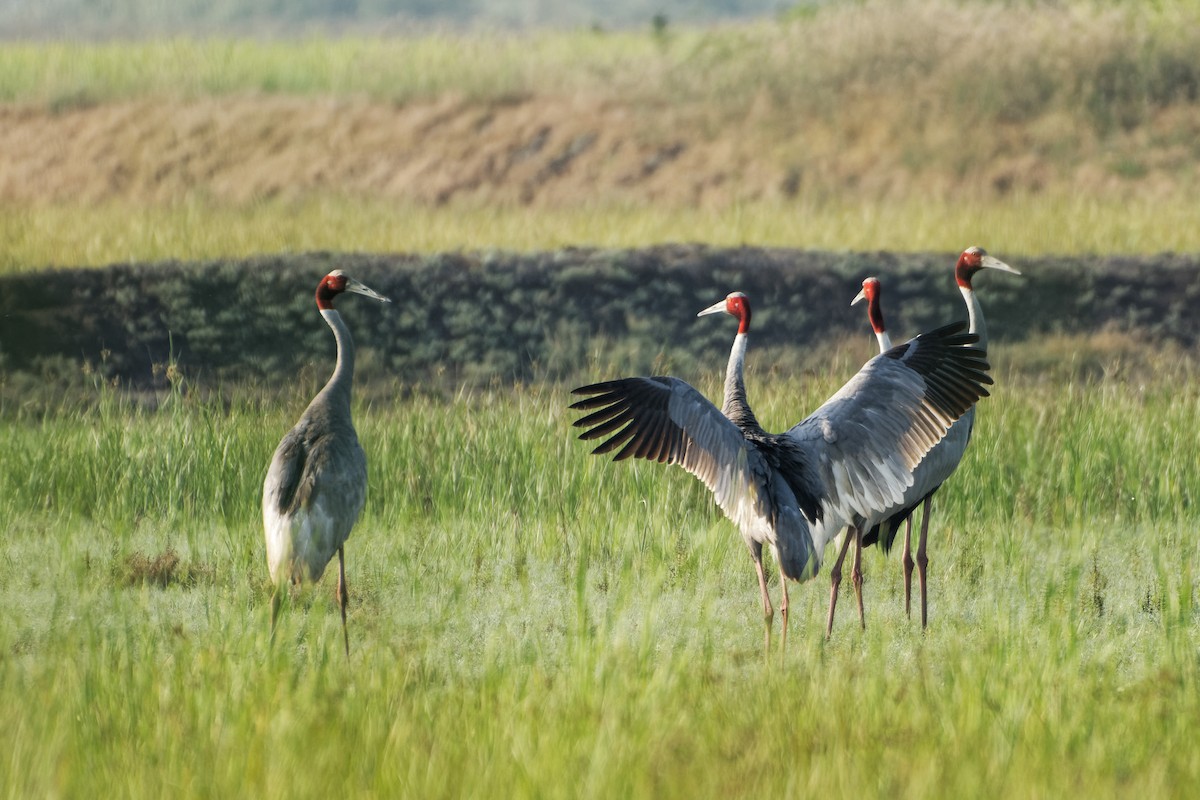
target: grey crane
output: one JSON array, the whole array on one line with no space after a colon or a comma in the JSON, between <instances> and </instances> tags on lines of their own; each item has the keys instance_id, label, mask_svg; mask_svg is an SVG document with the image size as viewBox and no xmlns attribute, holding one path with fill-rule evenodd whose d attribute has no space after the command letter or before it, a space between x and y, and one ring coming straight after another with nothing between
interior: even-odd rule
<instances>
[{"instance_id":1,"label":"grey crane","mask_svg":"<svg viewBox=\"0 0 1200 800\"><path fill-rule=\"evenodd\" d=\"M623 378L576 388L573 393L587 397L572 404L571 409L590 412L573 422L584 441L608 437L593 450L596 455L616 451L613 461L634 457L682 466L706 485L727 517L738 527L754 561L762 603L769 650L773 612L761 557L764 543L773 551L781 576L782 641L786 644L788 612L787 579L803 581L817 574L826 543L851 520L897 504L911 484L914 469L962 413L987 392L983 385L991 383L982 351L968 346L976 340L960 322L923 334L871 360L818 410L782 435L763 431L747 401L743 373L751 316L748 297L736 291L698 315L726 312L740 321L725 375L723 410L719 410L695 388L678 378L663 376Z\"/></svg>"},{"instance_id":2,"label":"grey crane","mask_svg":"<svg viewBox=\"0 0 1200 800\"><path fill-rule=\"evenodd\" d=\"M314 295L321 315L334 333L337 355L334 373L276 448L263 485L263 515L269 575L275 588L271 601L271 633L273 638L280 602L280 592L286 582L319 581L335 552L339 558L336 596L341 612L345 650L349 657L346 611L348 597L345 574L344 545L364 506L367 486L367 462L352 422L350 405L355 357L352 335L332 301L345 291L362 295L387 303L391 301L337 269L322 278Z\"/></svg>"},{"instance_id":3,"label":"grey crane","mask_svg":"<svg viewBox=\"0 0 1200 800\"><path fill-rule=\"evenodd\" d=\"M921 628L927 627L927 537L933 496L941 486L957 469L967 449L973 430L975 411L973 406L952 427L943 440L929 453L916 470L913 486L907 491L900 509L888 514L862 537L864 548L878 542L885 552L890 550L901 524L906 526L901 560L904 573L906 615L911 616L911 587L914 562L911 549L912 518L918 507L922 507L922 520L916 557L921 599ZM970 247L959 256L955 266L955 278L967 308L970 332L980 337L976 346L986 349L988 341L986 325L980 303L973 289L972 279L982 269L993 269L1017 275L1021 273L978 247ZM877 277L864 279L862 291L855 297L852 306L864 299L868 301L868 318L882 349L890 345L882 310L882 291Z\"/></svg>"}]
</instances>

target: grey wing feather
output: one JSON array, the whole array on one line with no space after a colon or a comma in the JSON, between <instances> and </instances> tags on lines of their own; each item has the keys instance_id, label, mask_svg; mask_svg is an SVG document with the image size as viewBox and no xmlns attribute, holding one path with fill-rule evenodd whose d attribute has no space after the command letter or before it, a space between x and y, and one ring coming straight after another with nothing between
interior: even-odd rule
<instances>
[{"instance_id":1,"label":"grey wing feather","mask_svg":"<svg viewBox=\"0 0 1200 800\"><path fill-rule=\"evenodd\" d=\"M303 427L299 424L285 435L276 449L269 468L267 481L269 501L280 515L290 515L304 502L308 493L311 489L311 481L304 492L299 491L308 460L308 456Z\"/></svg>"},{"instance_id":2,"label":"grey wing feather","mask_svg":"<svg viewBox=\"0 0 1200 800\"><path fill-rule=\"evenodd\" d=\"M839 518L877 520L881 511L902 506L909 487L913 486L913 473L927 453L943 438L956 419L987 393L983 385L991 383L983 351L966 346L975 341L974 335L962 333L964 323L957 323L917 337L872 359L827 402L786 434L809 450L811 459L825 485L829 505Z\"/></svg>"},{"instance_id":3,"label":"grey wing feather","mask_svg":"<svg viewBox=\"0 0 1200 800\"><path fill-rule=\"evenodd\" d=\"M905 494L903 507L890 509L879 516L884 520L863 536L863 548L878 542L885 552L890 551L899 528L929 496L935 493L940 487L957 469L965 453L971 437L975 409L971 408L951 427L944 439L929 452L915 470L913 485Z\"/></svg>"},{"instance_id":4,"label":"grey wing feather","mask_svg":"<svg viewBox=\"0 0 1200 800\"><path fill-rule=\"evenodd\" d=\"M617 451L613 460L635 457L679 465L705 483L724 512L744 532L771 518L771 508L764 490L770 470L760 454L738 427L697 390L685 382L670 376L624 378L574 389L573 394L590 396L571 405L572 410L591 411L573 424L586 429L579 438L584 440L605 439L592 452L598 454Z\"/></svg>"},{"instance_id":5,"label":"grey wing feather","mask_svg":"<svg viewBox=\"0 0 1200 800\"><path fill-rule=\"evenodd\" d=\"M367 476L365 455L351 426L341 430L317 432L306 417L288 433L277 448L268 473L270 498L281 515L291 515L300 509L310 510L315 503L334 520L334 538L339 543L346 541L365 504Z\"/></svg>"}]
</instances>

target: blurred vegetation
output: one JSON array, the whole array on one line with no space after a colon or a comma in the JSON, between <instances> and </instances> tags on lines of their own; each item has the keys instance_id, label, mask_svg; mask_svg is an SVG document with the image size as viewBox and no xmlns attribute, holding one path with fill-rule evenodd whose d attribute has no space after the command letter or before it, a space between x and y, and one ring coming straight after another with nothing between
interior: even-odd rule
<instances>
[{"instance_id":1,"label":"blurred vegetation","mask_svg":"<svg viewBox=\"0 0 1200 800\"><path fill-rule=\"evenodd\" d=\"M525 255L502 251L419 256L320 253L229 261L124 265L85 271L53 270L0 278L0 358L8 374L4 395L43 391L82 374L143 389L170 388L174 379L202 385L247 378L269 386L305 380L316 386L326 378L332 362L332 337L314 312L312 292L323 273L340 267L396 301L386 307L349 295L338 301L361 350L360 376L364 382L392 381L413 388L597 377L603 373L671 372L688 376L718 372L731 335L730 326L695 320L695 313L734 289L748 292L755 304L755 351L763 364L801 369L847 337L869 338L864 314L848 306L864 276L882 277L889 328L901 339L966 315L950 275L956 254L839 253L755 248L722 249L681 245L632 250L569 249ZM1200 257L1163 255L1158 257L1009 259L1025 276L983 274L978 282L995 343L1015 343L1042 336L1104 333L1193 346L1200 332L1189 310L1200 300ZM1067 352L1037 351L1030 362L1051 370L1066 360L1085 370L1088 348L1077 344Z\"/></svg>"},{"instance_id":2,"label":"blurred vegetation","mask_svg":"<svg viewBox=\"0 0 1200 800\"><path fill-rule=\"evenodd\" d=\"M346 0L272 0L265 2L234 0L162 2L158 0L46 0L38 3L4 0L0 4L0 29L14 35L38 37L66 35L121 38L180 33L212 33L271 34L326 30L376 30L381 26L397 30L414 27L570 27L645 26L675 20L692 23L763 14L792 4L771 0L612 0L602 3L586 0ZM801 5L816 6L823 0L809 0Z\"/></svg>"},{"instance_id":3,"label":"blurred vegetation","mask_svg":"<svg viewBox=\"0 0 1200 800\"><path fill-rule=\"evenodd\" d=\"M945 252L977 242L1007 258L1072 255L1090 264L1089 254L1128 255L1163 252L1200 252L1200 227L1194 224L1194 205L1162 199L1043 193L992 198L972 196L960 200L911 197L904 202L843 200L836 202L765 201L739 204L733 209L676 206L651 202L550 207L456 203L439 206L324 195L297 202L275 201L242 206L197 201L164 207L112 202L0 210L0 275L53 267L104 267L112 264L223 261L251 258L263 253L370 252L545 251L574 246L607 249L640 248L680 242L700 242L723 249L747 244L807 250Z\"/></svg>"},{"instance_id":4,"label":"blurred vegetation","mask_svg":"<svg viewBox=\"0 0 1200 800\"><path fill-rule=\"evenodd\" d=\"M751 150L776 163L781 194L806 197L846 191L867 196L995 194L1073 183L1077 188L1113 192L1121 183L1155 179L1152 189L1197 192L1200 119L1200 4L1188 2L1116 3L1084 1L1019 3L936 0L871 1L808 4L779 19L710 28L649 25L636 32L437 33L390 38L309 37L297 40L175 39L142 42L10 44L0 48L0 100L64 110L134 97L191 97L241 93L363 97L400 104L450 95L497 103L538 96L573 96L630 107L632 125L646 137L667 137L673 128L712 139L733 125L746 124ZM729 181L743 178L731 163Z\"/></svg>"}]
</instances>

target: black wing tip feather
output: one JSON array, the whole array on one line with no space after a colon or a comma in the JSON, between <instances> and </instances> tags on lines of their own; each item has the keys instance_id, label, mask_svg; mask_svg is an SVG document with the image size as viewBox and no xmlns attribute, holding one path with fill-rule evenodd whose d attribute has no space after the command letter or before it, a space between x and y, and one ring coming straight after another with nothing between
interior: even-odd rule
<instances>
[{"instance_id":1,"label":"black wing tip feather","mask_svg":"<svg viewBox=\"0 0 1200 800\"><path fill-rule=\"evenodd\" d=\"M643 413L666 401L671 379L662 376L620 378L579 387L572 390L572 395L588 395L568 406L572 410L592 412L572 422L574 427L588 428L577 435L580 440L604 439L591 451L594 456L615 452L612 461L640 458L669 463L676 454L678 443L672 440L668 426L652 412L647 416Z\"/></svg>"},{"instance_id":2,"label":"black wing tip feather","mask_svg":"<svg viewBox=\"0 0 1200 800\"><path fill-rule=\"evenodd\" d=\"M975 346L979 338L977 334L964 332L968 323L957 321L921 334L887 351L884 356L903 362L922 375L928 387L927 400L938 413L956 419L981 398L991 396L985 386L994 384L994 380L988 373L991 367L986 358L986 350Z\"/></svg>"}]
</instances>

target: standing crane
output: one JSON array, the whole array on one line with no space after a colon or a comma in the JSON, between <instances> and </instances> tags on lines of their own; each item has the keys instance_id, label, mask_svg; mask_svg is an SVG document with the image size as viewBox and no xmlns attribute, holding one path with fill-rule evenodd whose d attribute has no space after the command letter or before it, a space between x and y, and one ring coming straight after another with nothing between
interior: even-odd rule
<instances>
[{"instance_id":1,"label":"standing crane","mask_svg":"<svg viewBox=\"0 0 1200 800\"><path fill-rule=\"evenodd\" d=\"M973 431L975 410L973 406L952 427L943 441L928 454L915 473L913 486L908 490L901 509L887 516L864 536L863 547L878 542L885 552L889 551L901 524L906 525L902 556L904 574L906 615L911 616L911 581L914 563L911 551L912 518L919 505L923 510L916 559L921 598L921 628L927 627L927 538L932 498L942 484L955 472L965 453ZM973 290L972 279L981 269L993 269L1017 275L1021 273L978 247L970 247L961 254L955 265L955 277L968 311L969 331L979 336L978 347L986 349L988 342L986 324L980 303ZM882 349L889 340L883 320L881 290L878 278L867 278L859 295L852 302L852 306L865 298L868 302L868 317Z\"/></svg>"},{"instance_id":2,"label":"standing crane","mask_svg":"<svg viewBox=\"0 0 1200 800\"><path fill-rule=\"evenodd\" d=\"M583 440L606 439L593 450L594 455L616 451L613 461L634 457L682 466L706 485L727 517L738 527L753 559L761 595L768 650L773 614L761 557L764 543L771 548L780 569L782 634L785 646L789 605L786 579L804 581L817 574L825 545L851 518L869 516L900 502L920 461L991 382L983 352L970 346L976 339L957 323L923 334L871 360L817 411L782 435L763 431L747 401L743 373L751 316L747 295L736 291L698 315L726 312L739 321L726 373L722 411L688 383L670 376L623 378L576 388L572 393L585 396L570 407L588 413L574 422Z\"/></svg>"},{"instance_id":3,"label":"standing crane","mask_svg":"<svg viewBox=\"0 0 1200 800\"><path fill-rule=\"evenodd\" d=\"M271 634L273 638L284 583L318 582L335 552L339 558L336 596L341 612L345 650L350 655L346 623L347 593L343 547L364 506L367 484L366 458L352 423L350 404L355 352L350 331L332 302L338 295L348 291L386 303L391 301L337 269L322 278L315 293L317 307L334 334L337 352L335 372L276 448L263 485L263 514L269 574L275 588L271 601Z\"/></svg>"}]
</instances>

